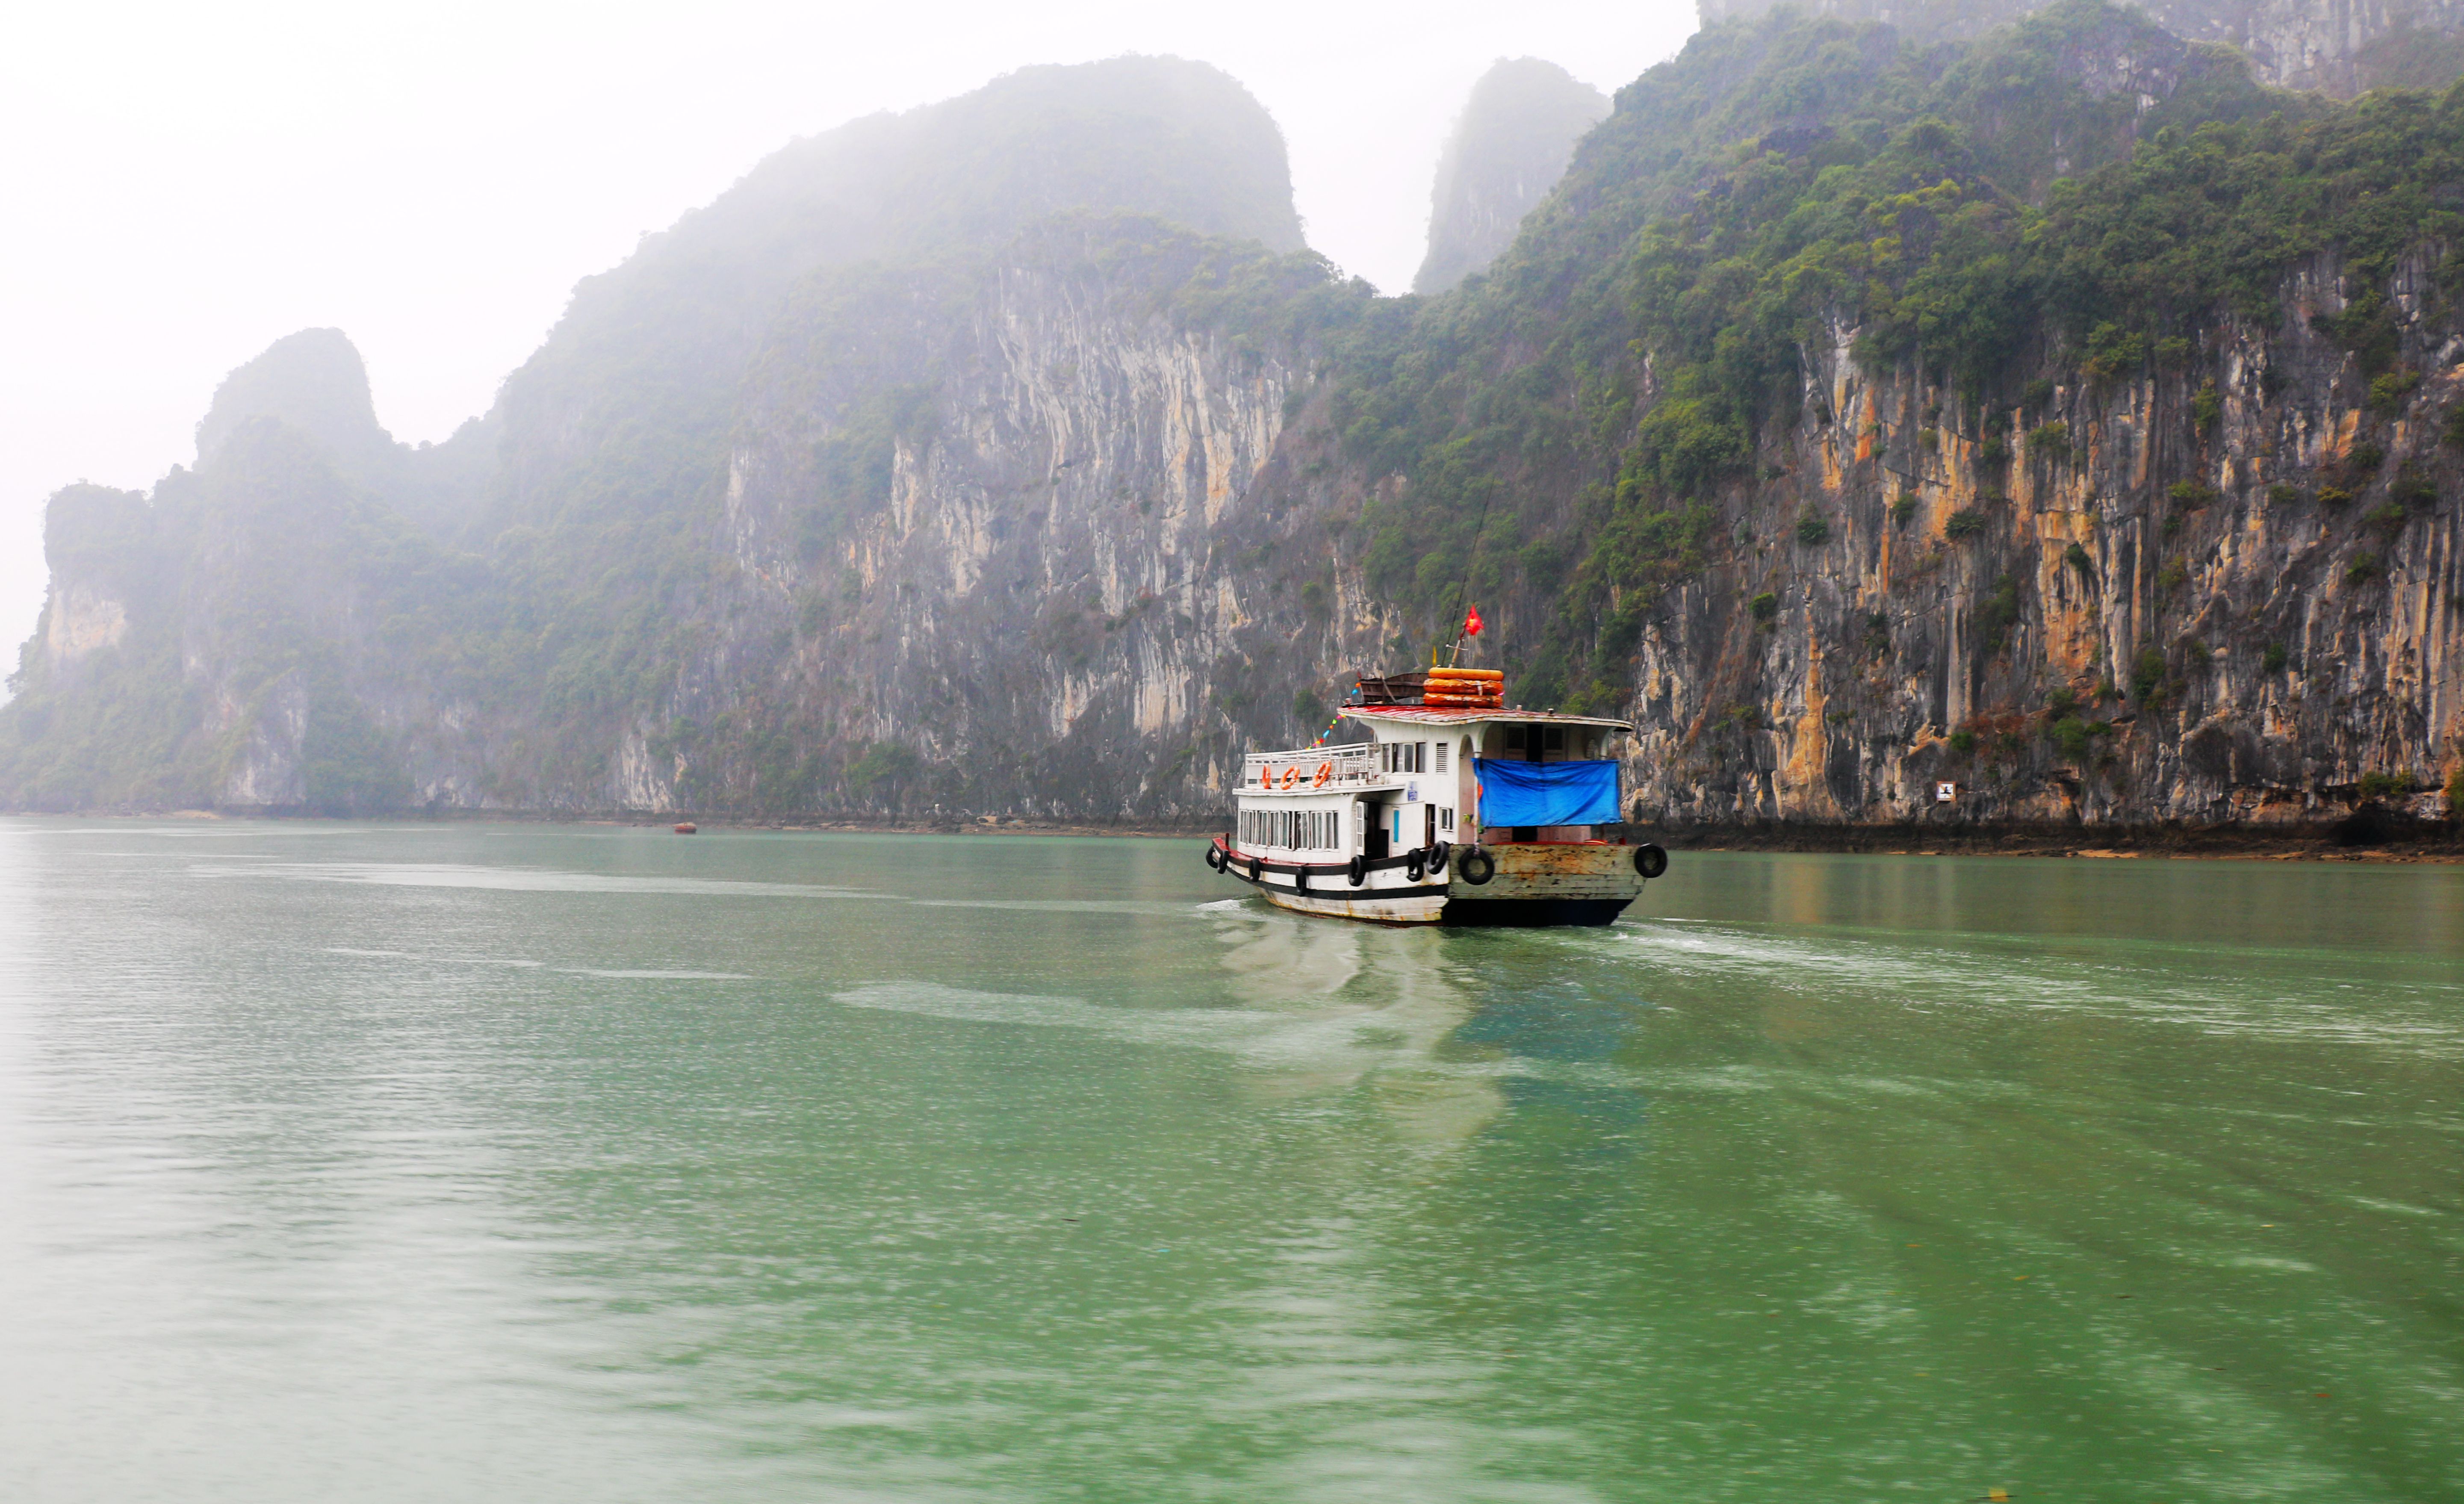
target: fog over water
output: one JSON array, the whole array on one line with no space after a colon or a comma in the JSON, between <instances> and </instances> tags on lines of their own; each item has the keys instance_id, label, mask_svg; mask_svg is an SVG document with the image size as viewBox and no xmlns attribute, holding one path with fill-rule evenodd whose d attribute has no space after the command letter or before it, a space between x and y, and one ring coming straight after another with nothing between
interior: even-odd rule
<instances>
[{"instance_id":1,"label":"fog over water","mask_svg":"<svg viewBox=\"0 0 2464 1504\"><path fill-rule=\"evenodd\" d=\"M1016 67L1155 52L1211 61L1246 83L1285 130L1311 246L1387 291L1402 292L1421 257L1432 173L1441 139L1475 77L1499 56L1540 55L1610 91L1675 50L1695 26L1689 4L1549 0L1518 6L1266 1L1241 9L1085 0L1056 8L944 3L884 7L723 3L693 8L444 2L418 8L255 4L203 10L164 5L53 7L13 17L0 76L0 183L17 229L0 241L0 342L11 355L0 379L0 634L13 649L42 603L41 504L74 479L142 489L193 455L193 428L221 376L280 336L307 326L341 327L367 358L380 420L406 442L437 441L488 404L498 381L537 346L579 278L605 269L792 138L960 94Z\"/></svg>"}]
</instances>

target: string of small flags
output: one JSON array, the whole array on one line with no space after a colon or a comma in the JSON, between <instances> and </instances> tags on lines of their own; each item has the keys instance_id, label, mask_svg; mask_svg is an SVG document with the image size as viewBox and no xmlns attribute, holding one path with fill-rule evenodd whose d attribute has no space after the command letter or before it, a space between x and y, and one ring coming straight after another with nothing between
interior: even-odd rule
<instances>
[{"instance_id":1,"label":"string of small flags","mask_svg":"<svg viewBox=\"0 0 2464 1504\"><path fill-rule=\"evenodd\" d=\"M1340 708L1328 725L1309 744L1309 749L1313 750L1325 743L1328 737L1335 731L1344 716L1344 711ZM1356 681L1353 691L1357 692L1360 687Z\"/></svg>"}]
</instances>

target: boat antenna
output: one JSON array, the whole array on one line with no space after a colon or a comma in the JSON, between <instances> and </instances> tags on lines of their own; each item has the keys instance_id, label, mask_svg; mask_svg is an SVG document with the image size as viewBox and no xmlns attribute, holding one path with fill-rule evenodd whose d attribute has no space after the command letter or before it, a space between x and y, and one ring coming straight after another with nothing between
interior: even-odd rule
<instances>
[{"instance_id":1,"label":"boat antenna","mask_svg":"<svg viewBox=\"0 0 2464 1504\"><path fill-rule=\"evenodd\" d=\"M1467 598L1469 577L1485 546L1485 519L1497 488L1488 488L1483 497L1472 548L1467 555L1463 573L1458 583L1457 598L1454 609L1457 630L1445 666L1458 666L1465 636L1463 612ZM1439 650L1433 643L1431 657L1432 667L1437 666Z\"/></svg>"}]
</instances>

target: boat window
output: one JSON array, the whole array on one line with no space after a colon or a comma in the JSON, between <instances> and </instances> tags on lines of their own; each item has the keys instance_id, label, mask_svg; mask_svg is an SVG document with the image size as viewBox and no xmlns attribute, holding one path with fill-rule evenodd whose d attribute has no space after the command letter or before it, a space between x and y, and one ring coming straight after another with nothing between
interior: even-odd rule
<instances>
[{"instance_id":1,"label":"boat window","mask_svg":"<svg viewBox=\"0 0 2464 1504\"><path fill-rule=\"evenodd\" d=\"M1383 772L1390 774L1411 774L1427 772L1429 768L1429 744L1425 742L1408 743L1396 742L1381 744L1381 767Z\"/></svg>"},{"instance_id":2,"label":"boat window","mask_svg":"<svg viewBox=\"0 0 2464 1504\"><path fill-rule=\"evenodd\" d=\"M1441 742L1435 745L1435 756L1434 771L1440 774L1447 772L1447 745Z\"/></svg>"},{"instance_id":3,"label":"boat window","mask_svg":"<svg viewBox=\"0 0 2464 1504\"><path fill-rule=\"evenodd\" d=\"M1518 725L1507 727L1505 734L1505 747L1507 752L1526 751L1526 738L1524 727Z\"/></svg>"},{"instance_id":4,"label":"boat window","mask_svg":"<svg viewBox=\"0 0 2464 1504\"><path fill-rule=\"evenodd\" d=\"M1561 752L1565 750L1565 732L1563 728L1548 728L1544 732L1544 751Z\"/></svg>"}]
</instances>

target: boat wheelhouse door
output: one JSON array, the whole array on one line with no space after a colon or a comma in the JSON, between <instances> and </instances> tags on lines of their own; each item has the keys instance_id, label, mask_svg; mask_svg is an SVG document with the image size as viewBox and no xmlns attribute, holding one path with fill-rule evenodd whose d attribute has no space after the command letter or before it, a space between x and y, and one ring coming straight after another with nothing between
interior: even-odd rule
<instances>
[{"instance_id":1,"label":"boat wheelhouse door","mask_svg":"<svg viewBox=\"0 0 2464 1504\"><path fill-rule=\"evenodd\" d=\"M1383 860L1389 855L1390 844L1387 818L1391 804L1364 799L1356 804L1363 823L1363 839L1361 851L1365 859L1372 861Z\"/></svg>"}]
</instances>

